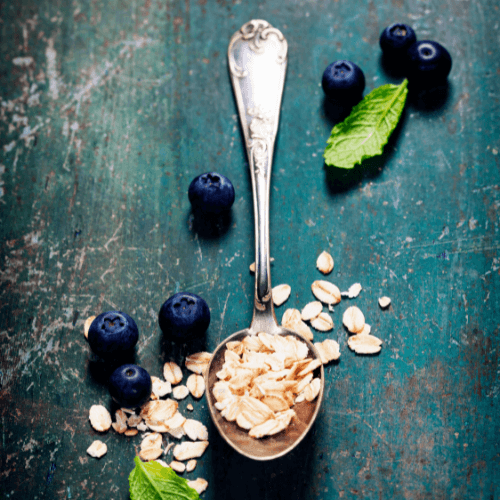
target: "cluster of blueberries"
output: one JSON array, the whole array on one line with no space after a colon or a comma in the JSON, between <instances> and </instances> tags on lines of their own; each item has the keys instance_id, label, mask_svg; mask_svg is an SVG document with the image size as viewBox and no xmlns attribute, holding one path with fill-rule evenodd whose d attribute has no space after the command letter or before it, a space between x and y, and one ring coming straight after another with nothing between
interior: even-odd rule
<instances>
[{"instance_id":1,"label":"cluster of blueberries","mask_svg":"<svg viewBox=\"0 0 500 500\"><path fill-rule=\"evenodd\" d=\"M394 23L383 30L379 41L383 54L384 61L389 68L396 69L401 73L406 75L411 85L422 88L431 88L444 83L451 69L452 59L447 49L437 42L429 40L417 41L416 34L410 26L402 23ZM365 78L361 69L351 61L341 60L332 63L325 69L322 79L322 86L326 96L344 104L354 104L361 100L365 85Z\"/></svg>"},{"instance_id":2,"label":"cluster of blueberries","mask_svg":"<svg viewBox=\"0 0 500 500\"><path fill-rule=\"evenodd\" d=\"M137 325L133 318L121 311L108 311L97 316L91 324L88 333L88 341L91 349L100 359L113 364L120 364L120 360L128 359L138 341L139 333ZM206 332L210 322L210 310L205 300L196 294L184 292L179 292L170 297L162 306L159 313L159 321L160 327L164 334L173 341L185 342ZM109 379L108 386L111 397L120 407L131 408L137 408L146 402L150 397L152 389L152 382L149 373L143 368L135 364L125 363L114 370Z\"/></svg>"},{"instance_id":3,"label":"cluster of blueberries","mask_svg":"<svg viewBox=\"0 0 500 500\"><path fill-rule=\"evenodd\" d=\"M145 369L137 365L128 363L120 365L120 361L129 358L137 343L139 335L137 324L132 317L122 311L108 311L97 316L91 323L88 333L88 341L91 349L100 359L115 365L119 364L109 378L108 385L111 397L120 407L136 408L142 405L150 398L152 387L151 377ZM210 324L210 310L205 300L196 294L185 292L180 292L171 296L162 306L159 312L159 325L165 336L176 342L184 343L197 336L203 335ZM235 195L233 185L227 177L214 172L210 172L197 176L191 183L187 194L194 210L215 215L228 211L234 202Z\"/></svg>"}]
</instances>

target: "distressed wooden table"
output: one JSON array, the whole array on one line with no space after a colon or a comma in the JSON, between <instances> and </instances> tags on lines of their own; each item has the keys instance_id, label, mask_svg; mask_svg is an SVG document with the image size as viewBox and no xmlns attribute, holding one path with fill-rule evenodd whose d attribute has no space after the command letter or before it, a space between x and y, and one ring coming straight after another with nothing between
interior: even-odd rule
<instances>
[{"instance_id":1,"label":"distressed wooden table","mask_svg":"<svg viewBox=\"0 0 500 500\"><path fill-rule=\"evenodd\" d=\"M248 168L227 68L226 53L229 37L250 18L264 18L282 31L289 42L289 63L273 170L271 230L273 284L290 283L292 297L276 311L280 319L285 307L302 307L313 298L309 284L322 277L315 267L316 256L325 248L335 257L335 268L329 279L344 290L357 281L364 287L359 297L335 306L333 333L315 333L315 341L333 337L341 344L341 361L326 368L325 401L313 430L295 452L270 463L254 463L237 455L222 441L210 421L205 401L182 400L181 411L192 401L195 416L209 426L210 446L188 478L204 477L210 483L203 499L283 499L388 498L499 499L499 217L499 10L494 0L432 1L304 1L286 2L105 0L64 2L24 0L0 4L1 49L0 254L0 499L128 499L128 478L140 440L110 432L102 436L109 453L99 460L87 456L86 449L98 436L87 421L91 404L111 405L107 389L91 366L82 324L89 315L117 308L132 314L140 328L136 360L157 377L167 359L182 362L185 354L203 347L210 351L228 334L250 325L252 305L253 217ZM397 20L411 23L419 37L443 42L454 58L448 88L440 102L411 97L401 123L382 156L348 172L326 173L321 155L334 120L319 84L325 66L340 57L355 61L366 73L367 92L380 84L400 81L384 72L377 40L384 27ZM203 295L212 310L212 321L203 343L182 350L162 341L156 314L164 300L180 289ZM236 188L236 201L229 217L209 229L192 217L186 192L191 178L210 169L229 175ZM380 355L366 358L350 352L340 316L353 303L362 309L373 333L385 341ZM391 308L381 311L376 300L384 294L392 298Z\"/></svg>"}]
</instances>

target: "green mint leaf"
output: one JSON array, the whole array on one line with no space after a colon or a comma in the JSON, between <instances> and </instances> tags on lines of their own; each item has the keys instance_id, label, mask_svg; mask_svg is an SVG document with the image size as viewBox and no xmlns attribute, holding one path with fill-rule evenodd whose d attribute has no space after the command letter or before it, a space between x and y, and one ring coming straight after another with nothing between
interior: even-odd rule
<instances>
[{"instance_id":1,"label":"green mint leaf","mask_svg":"<svg viewBox=\"0 0 500 500\"><path fill-rule=\"evenodd\" d=\"M165 467L154 461L150 462L143 462L136 456L134 460L135 466L129 476L130 496L131 500L200 500L198 493L192 488L187 485L187 480L178 476L173 469Z\"/></svg>"},{"instance_id":2,"label":"green mint leaf","mask_svg":"<svg viewBox=\"0 0 500 500\"><path fill-rule=\"evenodd\" d=\"M379 87L370 92L359 104L354 107L350 115L341 123L335 125L327 142L327 146L324 153L325 163L330 166L350 169L363 160L381 154L383 149L399 120L405 104L408 91L407 86L408 82L406 78L400 85L387 84Z\"/></svg>"}]
</instances>

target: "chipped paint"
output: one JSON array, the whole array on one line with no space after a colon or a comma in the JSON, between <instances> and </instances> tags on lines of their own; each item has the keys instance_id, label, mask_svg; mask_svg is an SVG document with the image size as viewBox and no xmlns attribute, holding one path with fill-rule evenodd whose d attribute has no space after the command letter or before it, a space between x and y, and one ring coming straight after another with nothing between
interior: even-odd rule
<instances>
[{"instance_id":1,"label":"chipped paint","mask_svg":"<svg viewBox=\"0 0 500 500\"><path fill-rule=\"evenodd\" d=\"M45 52L46 60L46 71L47 77L49 81L49 94L52 100L57 100L59 97L59 86L58 82L57 61L57 53L54 47L54 38L49 38L47 44Z\"/></svg>"},{"instance_id":2,"label":"chipped paint","mask_svg":"<svg viewBox=\"0 0 500 500\"><path fill-rule=\"evenodd\" d=\"M30 56L25 56L27 57L15 57L12 61L13 64L20 67L27 67L33 64L34 62L34 58Z\"/></svg>"}]
</instances>

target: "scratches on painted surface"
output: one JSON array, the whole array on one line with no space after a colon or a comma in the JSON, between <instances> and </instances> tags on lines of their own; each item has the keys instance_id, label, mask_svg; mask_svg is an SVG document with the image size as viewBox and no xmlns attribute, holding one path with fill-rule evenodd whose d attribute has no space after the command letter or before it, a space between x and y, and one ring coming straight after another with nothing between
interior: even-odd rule
<instances>
[{"instance_id":1,"label":"scratches on painted surface","mask_svg":"<svg viewBox=\"0 0 500 500\"><path fill-rule=\"evenodd\" d=\"M59 86L58 82L57 61L57 53L54 47L54 38L52 37L48 39L47 46L45 51L46 61L46 71L47 77L49 81L49 94L52 100L57 100L59 97Z\"/></svg>"},{"instance_id":2,"label":"scratches on painted surface","mask_svg":"<svg viewBox=\"0 0 500 500\"><path fill-rule=\"evenodd\" d=\"M107 251L109 251L109 248L108 248L111 243L117 241L119 238L119 236L117 236L123 225L123 221L120 221L119 225L118 226L111 237L103 246L103 248Z\"/></svg>"}]
</instances>

